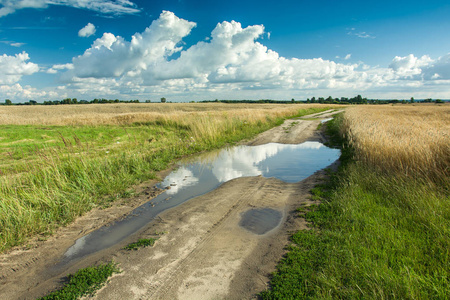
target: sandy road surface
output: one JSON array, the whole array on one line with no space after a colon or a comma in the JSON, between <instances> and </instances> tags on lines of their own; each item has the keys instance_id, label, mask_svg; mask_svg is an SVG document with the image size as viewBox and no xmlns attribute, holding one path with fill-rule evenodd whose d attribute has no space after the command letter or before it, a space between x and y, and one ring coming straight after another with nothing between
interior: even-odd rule
<instances>
[{"instance_id":1,"label":"sandy road surface","mask_svg":"<svg viewBox=\"0 0 450 300\"><path fill-rule=\"evenodd\" d=\"M292 232L305 226L303 219L296 216L295 209L302 203L311 204L309 190L324 177L322 171L298 183L286 183L273 178L254 177L238 178L225 183L210 193L193 199L163 213L146 228L117 245L73 264L63 270L54 270L50 268L76 239L112 220L122 216L158 192L152 188L154 181L139 186L140 195L106 210L95 210L80 218L73 224L60 230L48 240L31 242L27 249L17 249L0 256L0 299L34 299L59 286L64 276L86 266L111 259L118 262L123 272L114 276L108 284L96 294L95 299L251 299L268 285L268 276L284 253L284 249ZM270 142L297 144L307 140L323 141L322 133L316 131L319 120L286 120L283 125L263 133L247 144L258 145ZM257 235L242 228L238 225L243 213L253 208L271 208L282 212L283 218L279 226L263 235ZM164 232L154 246L130 252L120 249L125 245L138 239L153 236L157 233ZM329 113L320 113L317 117L324 118L329 117Z\"/></svg>"}]
</instances>

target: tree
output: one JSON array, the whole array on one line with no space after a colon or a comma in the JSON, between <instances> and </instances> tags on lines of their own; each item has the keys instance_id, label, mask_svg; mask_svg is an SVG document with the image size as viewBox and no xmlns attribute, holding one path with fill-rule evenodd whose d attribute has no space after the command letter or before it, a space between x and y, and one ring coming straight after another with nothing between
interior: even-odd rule
<instances>
[{"instance_id":1,"label":"tree","mask_svg":"<svg viewBox=\"0 0 450 300\"><path fill-rule=\"evenodd\" d=\"M411 97L410 102L410 103L414 103L415 101L414 97Z\"/></svg>"},{"instance_id":2,"label":"tree","mask_svg":"<svg viewBox=\"0 0 450 300\"><path fill-rule=\"evenodd\" d=\"M161 103L166 103L166 98L164 97L161 98Z\"/></svg>"},{"instance_id":3,"label":"tree","mask_svg":"<svg viewBox=\"0 0 450 300\"><path fill-rule=\"evenodd\" d=\"M12 105L12 101L10 99L6 99L5 101L5 105Z\"/></svg>"}]
</instances>

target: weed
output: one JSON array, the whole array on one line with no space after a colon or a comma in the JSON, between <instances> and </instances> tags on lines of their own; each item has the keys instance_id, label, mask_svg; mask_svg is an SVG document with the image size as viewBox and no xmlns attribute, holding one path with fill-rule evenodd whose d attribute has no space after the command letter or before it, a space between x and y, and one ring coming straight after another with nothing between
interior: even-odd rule
<instances>
[{"instance_id":1,"label":"weed","mask_svg":"<svg viewBox=\"0 0 450 300\"><path fill-rule=\"evenodd\" d=\"M66 299L78 299L86 295L92 295L106 283L109 277L116 273L120 273L120 270L115 262L112 262L94 267L90 267L78 270L75 274L68 275L67 280L67 284L61 289L39 299L41 300Z\"/></svg>"},{"instance_id":2,"label":"weed","mask_svg":"<svg viewBox=\"0 0 450 300\"><path fill-rule=\"evenodd\" d=\"M148 239L140 239L136 242L135 243L131 243L125 247L123 248L126 250L137 250L140 248L149 246L153 246L156 241L156 239L152 238Z\"/></svg>"}]
</instances>

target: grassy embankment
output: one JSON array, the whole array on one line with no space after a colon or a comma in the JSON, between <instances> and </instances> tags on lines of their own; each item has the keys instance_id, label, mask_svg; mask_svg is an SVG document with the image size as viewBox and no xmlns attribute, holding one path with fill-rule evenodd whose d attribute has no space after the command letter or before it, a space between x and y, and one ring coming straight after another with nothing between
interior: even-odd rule
<instances>
[{"instance_id":1,"label":"grassy embankment","mask_svg":"<svg viewBox=\"0 0 450 300\"><path fill-rule=\"evenodd\" d=\"M22 243L35 234L50 234L57 227L69 223L82 214L99 205L106 205L115 199L129 195L131 186L155 177L155 172L164 169L177 158L194 153L219 147L247 138L281 123L283 119L322 111L331 108L318 105L234 105L212 104L140 104L115 105L90 105L43 107L0 107L0 252Z\"/></svg>"},{"instance_id":2,"label":"grassy embankment","mask_svg":"<svg viewBox=\"0 0 450 300\"><path fill-rule=\"evenodd\" d=\"M265 299L450 299L450 201L449 197L450 147L450 110L448 106L432 107L423 106L403 107L364 107L348 108L343 117L329 124L329 131L344 146L341 166L338 172L332 176L329 182L315 188L312 192L323 201L320 205L313 208L303 216L313 225L311 230L300 231L293 235L290 251L280 263L271 281L271 289L260 295Z\"/></svg>"}]
</instances>

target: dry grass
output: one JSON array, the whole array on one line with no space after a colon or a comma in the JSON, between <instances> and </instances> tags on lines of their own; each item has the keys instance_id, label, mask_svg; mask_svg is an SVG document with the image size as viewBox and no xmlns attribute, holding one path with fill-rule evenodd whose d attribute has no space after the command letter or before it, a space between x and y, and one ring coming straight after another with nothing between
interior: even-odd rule
<instances>
[{"instance_id":1,"label":"dry grass","mask_svg":"<svg viewBox=\"0 0 450 300\"><path fill-rule=\"evenodd\" d=\"M265 123L268 119L287 118L295 115L301 110L341 107L336 105L306 104L243 104L205 103L154 103L150 104L99 104L77 105L39 106L0 106L0 125L20 125L73 126L100 126L104 125L123 126L137 123L148 124L174 124L190 129L192 136L197 139L207 140L216 138L225 132L233 132L236 126L240 126L243 122L251 126L259 122Z\"/></svg>"},{"instance_id":2,"label":"dry grass","mask_svg":"<svg viewBox=\"0 0 450 300\"><path fill-rule=\"evenodd\" d=\"M112 125L123 125L138 122L150 122L165 119L184 119L209 114L213 116L224 114L230 117L242 117L268 115L272 117L284 116L288 115L297 110L315 107L323 107L323 105L317 104L300 105L292 104L280 105L282 104L234 104L212 103L154 103L150 104L100 104L78 105L38 106L0 106L0 125Z\"/></svg>"},{"instance_id":3,"label":"dry grass","mask_svg":"<svg viewBox=\"0 0 450 300\"><path fill-rule=\"evenodd\" d=\"M446 180L450 172L450 106L445 105L441 106L360 106L347 109L344 116L344 133L354 148L357 159L387 172L400 173L408 176L419 177L424 177L434 180Z\"/></svg>"}]
</instances>

